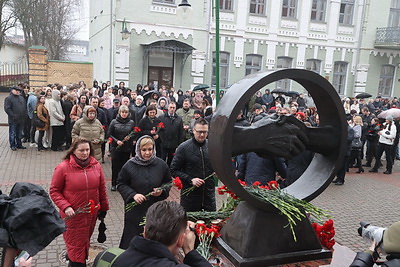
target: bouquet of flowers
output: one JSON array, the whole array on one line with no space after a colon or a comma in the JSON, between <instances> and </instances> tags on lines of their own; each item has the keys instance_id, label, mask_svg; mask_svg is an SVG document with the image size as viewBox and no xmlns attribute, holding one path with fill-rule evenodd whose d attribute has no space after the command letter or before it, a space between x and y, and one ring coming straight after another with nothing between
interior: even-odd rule
<instances>
[{"instance_id":1,"label":"bouquet of flowers","mask_svg":"<svg viewBox=\"0 0 400 267\"><path fill-rule=\"evenodd\" d=\"M211 255L210 250L211 242L212 242L214 238L216 238L220 236L219 231L220 231L220 227L216 224L211 224L211 226L207 226L204 221L198 221L197 220L195 229L199 239L199 244L197 248L196 249L199 253L201 255L206 259L208 260L209 259Z\"/></svg>"},{"instance_id":2,"label":"bouquet of flowers","mask_svg":"<svg viewBox=\"0 0 400 267\"><path fill-rule=\"evenodd\" d=\"M334 246L335 242L334 238L335 234L335 230L333 224L333 220L329 219L322 225L320 225L316 223L312 223L312 226L321 244L328 249L330 249Z\"/></svg>"},{"instance_id":3,"label":"bouquet of flowers","mask_svg":"<svg viewBox=\"0 0 400 267\"><path fill-rule=\"evenodd\" d=\"M175 186L179 189L178 190L182 189L182 183L179 177L175 177L177 178L172 179L172 181L161 186L157 189L163 190L165 189L169 189L173 186ZM128 212L132 210L135 206L140 205L135 201L134 201L125 205L125 212ZM149 193L145 195L146 199L148 199L151 195L152 192Z\"/></svg>"},{"instance_id":4,"label":"bouquet of flowers","mask_svg":"<svg viewBox=\"0 0 400 267\"><path fill-rule=\"evenodd\" d=\"M85 213L94 214L96 210L100 210L100 204L99 202L96 206L94 200L89 200L89 201L86 205L82 207L78 207L75 211L75 215L82 213ZM71 217L65 217L64 220L65 221L73 217L74 216L69 216Z\"/></svg>"}]
</instances>

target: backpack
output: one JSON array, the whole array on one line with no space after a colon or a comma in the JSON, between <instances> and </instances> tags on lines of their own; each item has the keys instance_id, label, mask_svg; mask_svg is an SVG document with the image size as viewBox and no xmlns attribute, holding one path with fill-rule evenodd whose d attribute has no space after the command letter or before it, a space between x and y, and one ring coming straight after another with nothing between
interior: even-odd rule
<instances>
[{"instance_id":1,"label":"backpack","mask_svg":"<svg viewBox=\"0 0 400 267\"><path fill-rule=\"evenodd\" d=\"M125 250L118 248L111 248L104 250L105 251L99 253L96 257L93 264L93 267L111 267L118 257L118 256L122 254Z\"/></svg>"}]
</instances>

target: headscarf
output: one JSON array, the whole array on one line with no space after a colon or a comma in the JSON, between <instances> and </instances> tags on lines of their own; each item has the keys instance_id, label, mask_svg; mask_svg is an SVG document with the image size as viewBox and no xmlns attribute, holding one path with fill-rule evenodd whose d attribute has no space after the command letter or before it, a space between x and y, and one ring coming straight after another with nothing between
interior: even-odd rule
<instances>
[{"instance_id":1,"label":"headscarf","mask_svg":"<svg viewBox=\"0 0 400 267\"><path fill-rule=\"evenodd\" d=\"M142 166L147 166L153 163L156 158L156 150L155 143L152 137L148 135L145 135L141 137L137 141L135 150L136 154L135 157L131 158L130 161ZM142 139L144 139L145 138L149 138L153 140L153 153L149 160L144 160L141 155L140 146Z\"/></svg>"}]
</instances>

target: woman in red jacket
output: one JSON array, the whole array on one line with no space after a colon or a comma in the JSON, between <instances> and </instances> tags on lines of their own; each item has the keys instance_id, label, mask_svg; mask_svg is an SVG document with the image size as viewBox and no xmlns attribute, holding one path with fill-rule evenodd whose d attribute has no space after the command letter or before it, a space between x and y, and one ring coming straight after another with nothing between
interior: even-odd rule
<instances>
[{"instance_id":1,"label":"woman in red jacket","mask_svg":"<svg viewBox=\"0 0 400 267\"><path fill-rule=\"evenodd\" d=\"M61 163L55 168L50 189L50 196L59 209L62 218L68 217L65 222L67 229L63 234L67 249L68 258L70 262L69 266L86 266L86 261L90 243L90 238L94 230L97 218L104 218L109 207L103 171L98 161L93 157L94 151L91 144L88 140L78 138L72 145ZM90 201L93 204L89 205Z\"/></svg>"}]
</instances>

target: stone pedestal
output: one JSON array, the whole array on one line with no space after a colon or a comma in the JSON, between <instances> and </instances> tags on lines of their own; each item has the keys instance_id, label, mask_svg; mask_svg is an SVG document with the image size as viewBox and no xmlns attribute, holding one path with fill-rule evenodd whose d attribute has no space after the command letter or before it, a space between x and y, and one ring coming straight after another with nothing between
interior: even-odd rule
<instances>
[{"instance_id":1,"label":"stone pedestal","mask_svg":"<svg viewBox=\"0 0 400 267\"><path fill-rule=\"evenodd\" d=\"M245 202L241 202L224 227L221 232L221 236L217 241L219 250L236 266L249 266L253 267L262 266L266 266L328 258L332 257L332 251L322 249L321 245L308 219L306 218L296 223L295 230L297 241L295 241L287 221L286 217L275 213L262 211L251 206Z\"/></svg>"}]
</instances>

